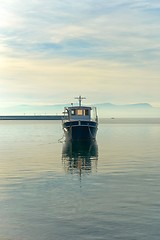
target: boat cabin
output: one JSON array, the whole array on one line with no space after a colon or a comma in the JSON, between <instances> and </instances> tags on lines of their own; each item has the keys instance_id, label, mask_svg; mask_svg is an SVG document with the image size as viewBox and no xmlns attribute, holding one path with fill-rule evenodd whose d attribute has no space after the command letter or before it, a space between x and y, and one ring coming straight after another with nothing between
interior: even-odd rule
<instances>
[{"instance_id":1,"label":"boat cabin","mask_svg":"<svg viewBox=\"0 0 160 240\"><path fill-rule=\"evenodd\" d=\"M64 131L64 134L66 138L66 142L68 140L73 142L74 141L86 141L84 142L95 140L98 127L98 118L97 114L96 107L86 106L82 106L81 103L82 99L81 95L77 98L79 101L79 105L75 105L75 107L71 102L71 106L65 107L64 110L64 117L62 120L62 127Z\"/></svg>"},{"instance_id":2,"label":"boat cabin","mask_svg":"<svg viewBox=\"0 0 160 240\"><path fill-rule=\"evenodd\" d=\"M68 120L71 121L81 120L84 121L90 121L91 119L91 112L92 108L90 107L80 106L76 107L78 106L73 107L75 106L66 108L66 110L68 114Z\"/></svg>"}]
</instances>

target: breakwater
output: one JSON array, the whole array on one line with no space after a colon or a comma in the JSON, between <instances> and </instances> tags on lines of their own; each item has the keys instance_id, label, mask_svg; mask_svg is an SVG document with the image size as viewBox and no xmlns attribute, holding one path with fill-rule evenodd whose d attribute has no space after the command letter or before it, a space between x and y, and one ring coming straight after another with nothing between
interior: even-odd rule
<instances>
[{"instance_id":1,"label":"breakwater","mask_svg":"<svg viewBox=\"0 0 160 240\"><path fill-rule=\"evenodd\" d=\"M64 119L64 116L60 115L13 115L13 116L11 115L9 116L0 116L0 120L60 120Z\"/></svg>"}]
</instances>

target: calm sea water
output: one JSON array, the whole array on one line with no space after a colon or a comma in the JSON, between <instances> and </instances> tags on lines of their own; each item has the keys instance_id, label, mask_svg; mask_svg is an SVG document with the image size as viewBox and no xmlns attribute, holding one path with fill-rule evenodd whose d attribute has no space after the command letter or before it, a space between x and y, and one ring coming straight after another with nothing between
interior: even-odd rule
<instances>
[{"instance_id":1,"label":"calm sea water","mask_svg":"<svg viewBox=\"0 0 160 240\"><path fill-rule=\"evenodd\" d=\"M63 143L58 141L62 136L61 122L51 121L0 121L0 240L61 240L68 239L73 240L77 239L84 240L95 239L112 240L116 239L123 240L160 240L160 149L159 145L160 141L160 123L159 119L141 120L137 125L137 120L121 120L113 119L108 121L104 120L100 122L97 138L97 143L91 145L77 146Z\"/></svg>"}]
</instances>

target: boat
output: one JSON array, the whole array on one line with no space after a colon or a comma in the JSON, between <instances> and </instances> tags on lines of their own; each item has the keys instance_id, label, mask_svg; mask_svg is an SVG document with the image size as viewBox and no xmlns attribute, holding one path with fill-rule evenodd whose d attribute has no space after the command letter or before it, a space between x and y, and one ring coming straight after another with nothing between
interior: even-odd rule
<instances>
[{"instance_id":1,"label":"boat","mask_svg":"<svg viewBox=\"0 0 160 240\"><path fill-rule=\"evenodd\" d=\"M86 106L82 106L82 101L84 98L80 95L79 97L74 99L78 99L79 103L79 104L74 106L72 102L70 107L65 107L64 110L64 118L62 121L62 126L66 140L69 141L92 141L96 140L96 135L98 128L98 120L97 111L96 107Z\"/></svg>"}]
</instances>

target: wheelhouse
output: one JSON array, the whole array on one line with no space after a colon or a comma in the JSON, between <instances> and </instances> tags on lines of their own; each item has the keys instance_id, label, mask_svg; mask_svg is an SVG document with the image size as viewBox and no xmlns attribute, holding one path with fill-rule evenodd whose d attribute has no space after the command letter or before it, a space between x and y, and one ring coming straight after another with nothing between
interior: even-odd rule
<instances>
[{"instance_id":1,"label":"wheelhouse","mask_svg":"<svg viewBox=\"0 0 160 240\"><path fill-rule=\"evenodd\" d=\"M91 112L92 108L90 107L78 106L80 107L70 107L66 108L66 110L68 114L67 113L68 117L68 120L71 121L83 120L84 121L90 121L91 119Z\"/></svg>"}]
</instances>

